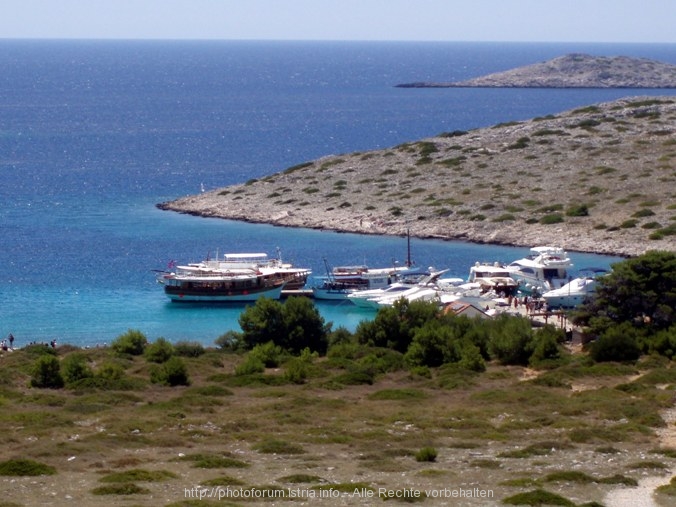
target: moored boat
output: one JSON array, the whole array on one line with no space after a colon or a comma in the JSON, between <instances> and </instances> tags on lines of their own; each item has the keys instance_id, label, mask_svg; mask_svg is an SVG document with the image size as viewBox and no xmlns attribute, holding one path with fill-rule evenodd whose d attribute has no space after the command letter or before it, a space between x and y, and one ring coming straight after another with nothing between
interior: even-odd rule
<instances>
[{"instance_id":1,"label":"moored boat","mask_svg":"<svg viewBox=\"0 0 676 507\"><path fill-rule=\"evenodd\" d=\"M368 300L370 299L386 297L402 293L412 288L412 284L403 282L395 282L383 288L360 290L351 293L347 295L348 300L358 307L367 308L373 308L373 306Z\"/></svg>"},{"instance_id":2,"label":"moored boat","mask_svg":"<svg viewBox=\"0 0 676 507\"><path fill-rule=\"evenodd\" d=\"M283 289L298 289L303 287L311 271L308 269L295 267L288 263L282 262L281 257L269 259L266 253L231 253L224 256L179 266L172 266L174 270L161 272L157 278L158 282L164 285L165 294L173 301L188 302L245 302L254 301L263 296L273 299L279 299Z\"/></svg>"},{"instance_id":3,"label":"moored boat","mask_svg":"<svg viewBox=\"0 0 676 507\"><path fill-rule=\"evenodd\" d=\"M321 284L312 288L313 295L316 299L327 300L344 300L352 293L363 290L383 289L387 287L396 279L394 268L390 269L388 268L370 269L365 266L341 266L333 269L327 277L322 280Z\"/></svg>"},{"instance_id":4,"label":"moored boat","mask_svg":"<svg viewBox=\"0 0 676 507\"><path fill-rule=\"evenodd\" d=\"M545 292L542 296L549 308L573 308L582 304L595 293L598 277L607 273L607 270L599 268L588 268L583 275L570 281L559 288Z\"/></svg>"},{"instance_id":5,"label":"moored boat","mask_svg":"<svg viewBox=\"0 0 676 507\"><path fill-rule=\"evenodd\" d=\"M512 262L506 267L511 277L518 282L520 291L530 294L540 295L546 292L560 287L569 281L568 271L573 265L567 253L563 248L550 246L532 247L529 255L521 259Z\"/></svg>"},{"instance_id":6,"label":"moored boat","mask_svg":"<svg viewBox=\"0 0 676 507\"><path fill-rule=\"evenodd\" d=\"M179 266L176 272L165 274L160 281L164 286L165 293L172 301L181 302L247 302L254 301L264 296L273 299L279 299L285 282L272 279L267 279L259 272L248 269L240 269L227 272L221 272L201 271L192 269L184 271Z\"/></svg>"},{"instance_id":7,"label":"moored boat","mask_svg":"<svg viewBox=\"0 0 676 507\"><path fill-rule=\"evenodd\" d=\"M361 306L377 309L393 305L402 298L410 302L417 301L438 301L440 294L444 292L438 285L439 278L449 270L447 269L439 271L434 271L429 274L413 285L407 290L389 294L385 294L371 298L367 298L360 301Z\"/></svg>"},{"instance_id":8,"label":"moored boat","mask_svg":"<svg viewBox=\"0 0 676 507\"><path fill-rule=\"evenodd\" d=\"M385 289L395 282L400 282L408 278L423 276L426 271L413 266L397 266L396 264L391 267L381 268L370 268L364 265L346 266L340 266L330 269L325 259L327 276L321 280L320 284L312 288L314 298L322 300L346 300L350 294L360 291L367 290Z\"/></svg>"},{"instance_id":9,"label":"moored boat","mask_svg":"<svg viewBox=\"0 0 676 507\"><path fill-rule=\"evenodd\" d=\"M502 297L513 295L516 291L518 287L518 283L512 278L508 269L500 263L483 263L477 262L471 267L467 282L470 283L477 283L483 292L488 292L492 291Z\"/></svg>"}]
</instances>

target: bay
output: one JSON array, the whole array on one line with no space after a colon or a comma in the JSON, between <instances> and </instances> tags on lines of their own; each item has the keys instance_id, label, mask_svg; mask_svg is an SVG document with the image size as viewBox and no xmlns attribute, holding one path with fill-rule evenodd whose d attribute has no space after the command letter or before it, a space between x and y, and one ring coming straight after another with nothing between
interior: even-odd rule
<instances>
[{"instance_id":1,"label":"bay","mask_svg":"<svg viewBox=\"0 0 676 507\"><path fill-rule=\"evenodd\" d=\"M598 45L451 43L81 41L4 41L0 41L0 232L0 336L13 332L18 344L53 340L87 346L107 343L129 328L140 329L151 339L195 340L208 344L227 330L239 329L237 319L242 308L175 305L167 301L150 270L164 268L169 260L196 261L214 253L263 251L273 254L278 246L284 258L324 274L324 257L333 265L361 263L377 266L405 260L405 239L290 229L181 215L156 209L157 202L266 175L305 161L332 154L383 148L447 131L471 129L502 122L525 119L634 94L675 95L674 90L570 90L402 89L393 87L400 82L458 80L575 52L649 57L676 64L676 45ZM464 277L475 260L508 261L524 255L527 249L413 239L412 248L416 263L450 269L449 275ZM360 320L374 316L347 305L318 305L326 320L354 329ZM618 258L573 254L575 266L608 265Z\"/></svg>"}]
</instances>

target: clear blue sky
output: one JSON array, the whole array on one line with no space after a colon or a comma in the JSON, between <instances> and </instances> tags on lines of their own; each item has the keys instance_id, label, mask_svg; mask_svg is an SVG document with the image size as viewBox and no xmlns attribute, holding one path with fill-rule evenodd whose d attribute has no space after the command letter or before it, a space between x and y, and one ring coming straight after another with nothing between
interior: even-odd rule
<instances>
[{"instance_id":1,"label":"clear blue sky","mask_svg":"<svg viewBox=\"0 0 676 507\"><path fill-rule=\"evenodd\" d=\"M0 38L82 38L181 39L349 40L490 41L616 42L676 42L676 0L0 0Z\"/></svg>"}]
</instances>

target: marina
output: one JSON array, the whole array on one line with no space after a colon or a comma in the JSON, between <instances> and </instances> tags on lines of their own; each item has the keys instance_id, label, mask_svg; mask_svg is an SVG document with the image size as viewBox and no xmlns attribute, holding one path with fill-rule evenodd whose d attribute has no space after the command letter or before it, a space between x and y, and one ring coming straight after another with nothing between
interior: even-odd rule
<instances>
[{"instance_id":1,"label":"marina","mask_svg":"<svg viewBox=\"0 0 676 507\"><path fill-rule=\"evenodd\" d=\"M598 278L609 272L603 268L589 268L582 270L577 278L572 277L573 264L568 253L559 246L534 246L527 256L510 262L476 262L469 267L467 279L448 275L451 270L458 271L457 267L438 270L413 266L410 257L410 237L407 263L402 267L393 262L391 268L370 268L366 265L344 265L331 268L323 258L327 276L310 279L311 269L298 267L283 261L278 248L276 258L269 258L266 253L230 253L200 262L173 266L171 270L157 271L157 280L171 301L180 303L241 305L252 304L262 297L281 301L289 297L308 297L320 304L331 304L339 312L356 308L365 312L364 317L400 302L427 302L437 304L442 311L482 318L491 318L504 313L525 316L537 327L552 322L572 333L565 311L577 306L593 295ZM558 285L557 289L543 289ZM569 276L567 284L563 276Z\"/></svg>"}]
</instances>

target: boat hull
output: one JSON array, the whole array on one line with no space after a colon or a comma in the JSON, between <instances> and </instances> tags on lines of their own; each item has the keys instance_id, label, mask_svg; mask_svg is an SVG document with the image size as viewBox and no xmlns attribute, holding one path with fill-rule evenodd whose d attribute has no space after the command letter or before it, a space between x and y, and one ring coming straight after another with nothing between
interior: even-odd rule
<instances>
[{"instance_id":1,"label":"boat hull","mask_svg":"<svg viewBox=\"0 0 676 507\"><path fill-rule=\"evenodd\" d=\"M331 300L338 301L347 300L349 295L358 289L340 289L322 288L314 287L312 290L314 298L320 300Z\"/></svg>"},{"instance_id":2,"label":"boat hull","mask_svg":"<svg viewBox=\"0 0 676 507\"><path fill-rule=\"evenodd\" d=\"M230 303L253 302L262 297L273 299L280 299L284 284L274 287L253 288L249 290L237 291L219 291L187 290L176 287L165 286L165 293L172 302L207 302Z\"/></svg>"},{"instance_id":3,"label":"boat hull","mask_svg":"<svg viewBox=\"0 0 676 507\"><path fill-rule=\"evenodd\" d=\"M543 296L549 308L573 308L578 306L585 302L585 300L589 298L591 294L570 294L572 295L550 296Z\"/></svg>"}]
</instances>

